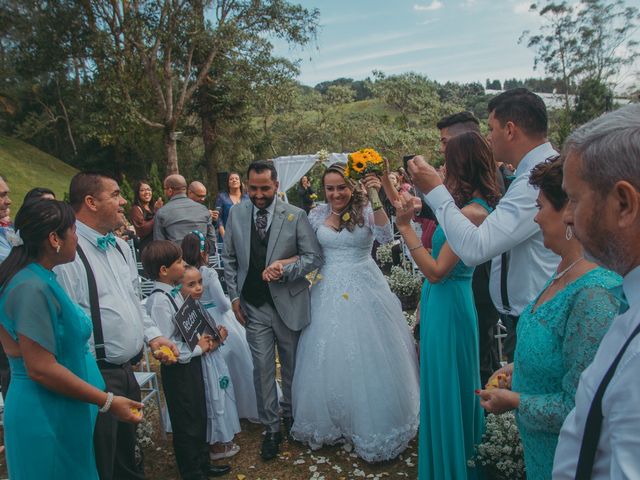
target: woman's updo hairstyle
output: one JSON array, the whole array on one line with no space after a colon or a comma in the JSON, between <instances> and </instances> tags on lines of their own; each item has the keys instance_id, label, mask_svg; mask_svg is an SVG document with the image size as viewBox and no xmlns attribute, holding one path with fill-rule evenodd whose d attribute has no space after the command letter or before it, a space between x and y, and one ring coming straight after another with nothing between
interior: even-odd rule
<instances>
[{"instance_id":1,"label":"woman's updo hairstyle","mask_svg":"<svg viewBox=\"0 0 640 480\"><path fill-rule=\"evenodd\" d=\"M67 203L61 201L44 199L25 203L18 212L15 218L14 227L16 234L20 237L22 244L13 246L9 255L0 266L0 291L4 288L14 275L30 263L36 261L41 254L50 234L54 232L63 240L68 229L74 225L76 220L73 210Z\"/></svg>"}]
</instances>

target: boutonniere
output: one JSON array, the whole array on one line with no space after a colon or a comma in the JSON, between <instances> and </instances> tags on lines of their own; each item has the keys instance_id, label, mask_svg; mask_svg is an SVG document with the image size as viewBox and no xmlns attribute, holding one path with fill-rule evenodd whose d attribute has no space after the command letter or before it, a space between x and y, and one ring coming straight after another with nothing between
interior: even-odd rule
<instances>
[{"instance_id":1,"label":"boutonniere","mask_svg":"<svg viewBox=\"0 0 640 480\"><path fill-rule=\"evenodd\" d=\"M290 222L294 220L295 217L294 214L290 213L287 218Z\"/></svg>"}]
</instances>

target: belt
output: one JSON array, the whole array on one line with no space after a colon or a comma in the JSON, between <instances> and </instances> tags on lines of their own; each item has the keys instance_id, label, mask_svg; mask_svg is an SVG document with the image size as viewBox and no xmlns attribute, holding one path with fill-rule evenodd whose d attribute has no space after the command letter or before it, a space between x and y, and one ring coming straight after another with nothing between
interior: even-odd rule
<instances>
[{"instance_id":1,"label":"belt","mask_svg":"<svg viewBox=\"0 0 640 480\"><path fill-rule=\"evenodd\" d=\"M99 369L123 369L131 366L131 361L128 361L122 364L116 364L108 362L105 360L97 360L97 362Z\"/></svg>"}]
</instances>

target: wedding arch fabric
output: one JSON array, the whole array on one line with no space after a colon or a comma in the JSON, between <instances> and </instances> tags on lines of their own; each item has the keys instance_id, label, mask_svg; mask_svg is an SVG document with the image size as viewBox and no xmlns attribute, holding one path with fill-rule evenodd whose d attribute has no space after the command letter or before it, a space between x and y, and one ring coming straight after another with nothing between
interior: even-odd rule
<instances>
[{"instance_id":1,"label":"wedding arch fabric","mask_svg":"<svg viewBox=\"0 0 640 480\"><path fill-rule=\"evenodd\" d=\"M295 185L314 165L319 159L317 154L310 154L308 155L298 155L278 157L273 159L274 164L278 175L279 184L279 191L285 192ZM330 153L328 157L322 163L327 167L336 162L342 162L346 163L348 154L344 153Z\"/></svg>"}]
</instances>

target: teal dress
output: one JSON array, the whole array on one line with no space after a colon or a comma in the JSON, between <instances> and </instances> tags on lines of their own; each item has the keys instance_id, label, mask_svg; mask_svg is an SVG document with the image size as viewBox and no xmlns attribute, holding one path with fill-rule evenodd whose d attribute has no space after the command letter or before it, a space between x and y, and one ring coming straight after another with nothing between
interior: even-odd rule
<instances>
[{"instance_id":1,"label":"teal dress","mask_svg":"<svg viewBox=\"0 0 640 480\"><path fill-rule=\"evenodd\" d=\"M554 456L561 427L566 417L575 405L575 395L581 373L592 361L602 338L619 310L619 301L610 290L621 284L621 276L599 267L586 273L568 285L553 297L533 310L539 296L530 303L521 314L517 328L518 344L515 352L512 390L520 394L520 405L515 414L524 451L527 480L551 479ZM551 283L550 279L543 290Z\"/></svg>"},{"instance_id":2,"label":"teal dress","mask_svg":"<svg viewBox=\"0 0 640 480\"><path fill-rule=\"evenodd\" d=\"M484 415L474 391L480 388L478 323L472 290L473 267L468 267L460 260L444 279L434 285L425 280L421 300L420 339L420 381L421 395L419 445L419 480L429 480L478 478L478 470L467 467L467 462L474 456L474 445L480 443L484 428ZM446 240L443 230L438 225L432 237L432 255L436 259ZM491 210L482 199L475 199L471 202L479 203L489 211Z\"/></svg>"},{"instance_id":3,"label":"teal dress","mask_svg":"<svg viewBox=\"0 0 640 480\"><path fill-rule=\"evenodd\" d=\"M5 400L4 427L6 454L9 476L13 480L38 480L98 479L93 446L93 431L97 414L97 407L51 391L29 378L22 357L9 357L11 372L11 387ZM18 334L29 338L53 354L58 362L77 376L100 389L104 389L104 383L95 361L89 350L88 341L92 331L91 320L80 307L73 303L57 282L55 274L36 263L32 263L17 273L0 294L0 323L13 339L17 340Z\"/></svg>"}]
</instances>

